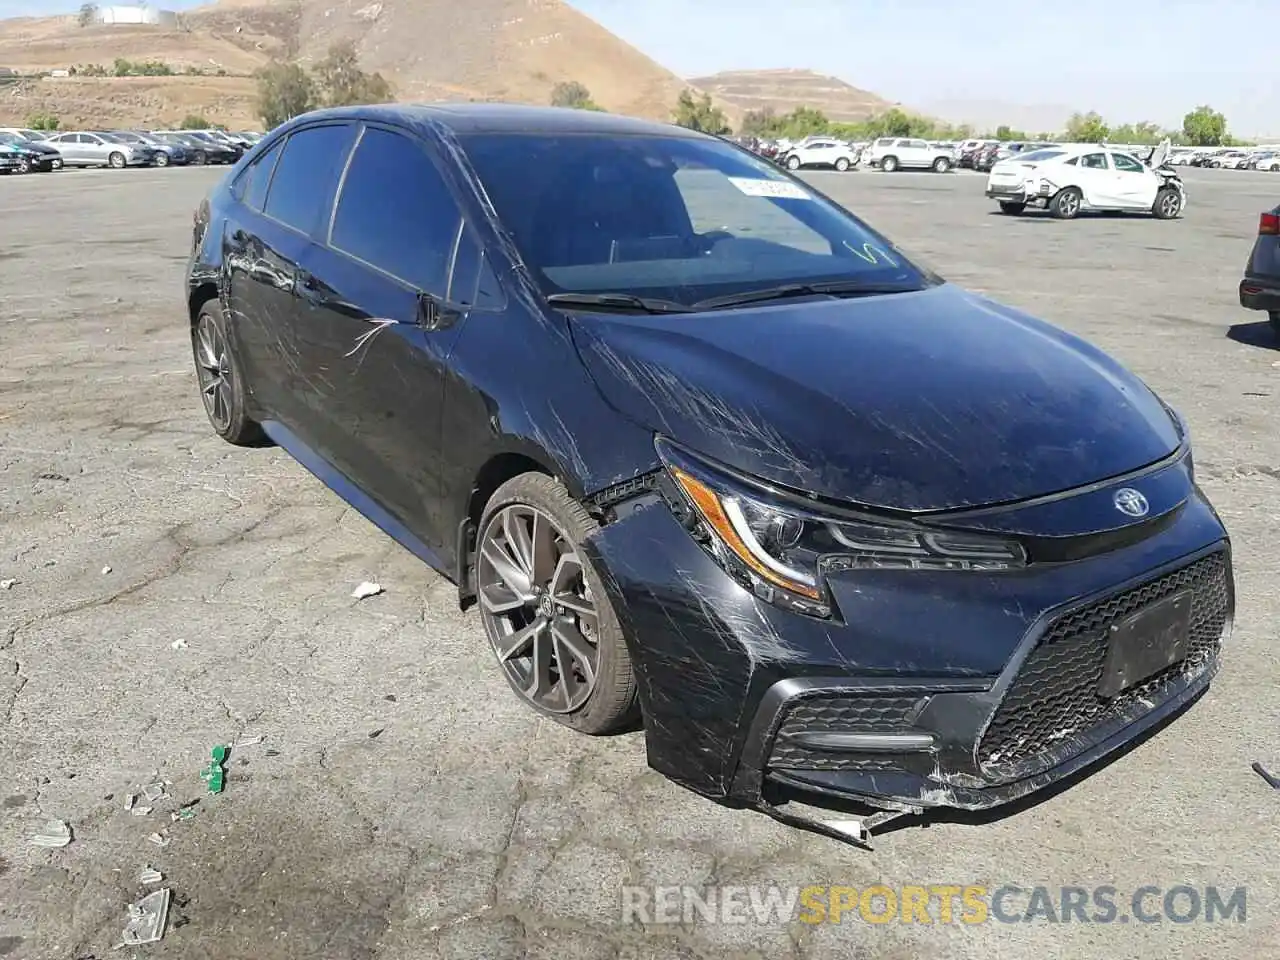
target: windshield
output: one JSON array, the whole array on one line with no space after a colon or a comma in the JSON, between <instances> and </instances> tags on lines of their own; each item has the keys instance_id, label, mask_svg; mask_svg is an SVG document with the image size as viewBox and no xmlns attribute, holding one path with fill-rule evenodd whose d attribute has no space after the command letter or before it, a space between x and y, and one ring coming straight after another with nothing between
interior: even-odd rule
<instances>
[{"instance_id":1,"label":"windshield","mask_svg":"<svg viewBox=\"0 0 1280 960\"><path fill-rule=\"evenodd\" d=\"M851 282L912 291L934 282L868 226L748 152L718 140L686 137L555 134L486 133L461 136L461 142L500 218L544 295L604 292L661 299L687 306L706 300L791 284Z\"/></svg>"}]
</instances>

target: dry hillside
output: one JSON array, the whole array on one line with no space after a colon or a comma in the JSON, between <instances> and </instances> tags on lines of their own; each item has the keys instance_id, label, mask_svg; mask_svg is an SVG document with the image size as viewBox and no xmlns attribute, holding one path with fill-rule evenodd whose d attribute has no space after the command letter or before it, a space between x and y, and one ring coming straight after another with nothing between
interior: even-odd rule
<instances>
[{"instance_id":1,"label":"dry hillside","mask_svg":"<svg viewBox=\"0 0 1280 960\"><path fill-rule=\"evenodd\" d=\"M839 79L800 69L777 69L773 70L731 71L691 80L690 84L707 91L741 111L771 108L779 115L803 106L820 110L830 119L842 122L863 121L896 105L873 93L856 88Z\"/></svg>"},{"instance_id":2,"label":"dry hillside","mask_svg":"<svg viewBox=\"0 0 1280 960\"><path fill-rule=\"evenodd\" d=\"M197 68L224 76L161 78L44 80L0 89L0 122L19 122L34 111L50 112L82 124L94 122L95 114L119 123L166 123L194 111L237 127L252 123L254 85L250 74L275 57L294 58L305 64L316 62L337 39L354 41L365 69L383 72L404 100L462 99L546 102L554 84L565 79L583 83L603 107L618 112L666 120L684 81L560 0L279 0L226 0L181 14L178 28L139 26L78 26L74 17L24 18L0 21L0 66L27 72L111 63L117 58L163 61L178 70Z\"/></svg>"}]
</instances>

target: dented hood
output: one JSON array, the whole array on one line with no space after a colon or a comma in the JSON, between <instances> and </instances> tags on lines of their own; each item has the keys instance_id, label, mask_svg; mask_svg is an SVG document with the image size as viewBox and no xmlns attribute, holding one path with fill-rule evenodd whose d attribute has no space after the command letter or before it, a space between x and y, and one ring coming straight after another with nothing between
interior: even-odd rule
<instances>
[{"instance_id":1,"label":"dented hood","mask_svg":"<svg viewBox=\"0 0 1280 960\"><path fill-rule=\"evenodd\" d=\"M928 511L1016 501L1096 482L1156 462L1179 447L1179 432L1162 404L1142 382L1094 347L1041 321L946 284L915 293L666 316L572 315L570 321L580 355L608 403L632 420L748 474L812 494L889 509Z\"/></svg>"}]
</instances>

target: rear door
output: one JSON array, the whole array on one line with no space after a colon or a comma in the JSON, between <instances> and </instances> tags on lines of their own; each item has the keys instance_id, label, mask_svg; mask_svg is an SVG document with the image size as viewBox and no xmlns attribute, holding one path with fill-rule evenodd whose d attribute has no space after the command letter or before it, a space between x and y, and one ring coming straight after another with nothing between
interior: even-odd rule
<instances>
[{"instance_id":1,"label":"rear door","mask_svg":"<svg viewBox=\"0 0 1280 960\"><path fill-rule=\"evenodd\" d=\"M323 386L315 366L320 347L300 308L298 289L303 263L317 236L327 229L334 193L355 137L355 127L349 122L304 126L267 149L231 185L240 198L225 228L225 251L234 334L245 369L246 382L267 419L278 419L314 449L328 415L321 397Z\"/></svg>"}]
</instances>

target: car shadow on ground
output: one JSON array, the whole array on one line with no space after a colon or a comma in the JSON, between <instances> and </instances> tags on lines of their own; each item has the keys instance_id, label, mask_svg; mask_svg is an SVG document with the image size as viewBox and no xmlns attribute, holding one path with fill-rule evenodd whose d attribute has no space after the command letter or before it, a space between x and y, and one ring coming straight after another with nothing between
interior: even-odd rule
<instances>
[{"instance_id":1,"label":"car shadow on ground","mask_svg":"<svg viewBox=\"0 0 1280 960\"><path fill-rule=\"evenodd\" d=\"M1273 329L1268 321L1264 321L1234 324L1227 331L1227 338L1241 344L1272 350L1280 351L1280 335Z\"/></svg>"},{"instance_id":2,"label":"car shadow on ground","mask_svg":"<svg viewBox=\"0 0 1280 960\"><path fill-rule=\"evenodd\" d=\"M874 830L875 838L881 838L904 829L919 828L927 829L934 824L957 824L969 826L983 826L1004 820L1030 810L1068 791L1087 778L1094 776L1148 742L1167 727L1195 708L1208 689L1198 694L1186 704L1110 754L1064 778L1023 797L986 810L971 811L944 807L932 808L920 815L905 815ZM833 798L819 798L814 795L771 785L769 801L776 806L788 801L813 806L820 804L820 809L855 817L864 817L875 812L873 808L855 803L843 803Z\"/></svg>"}]
</instances>

